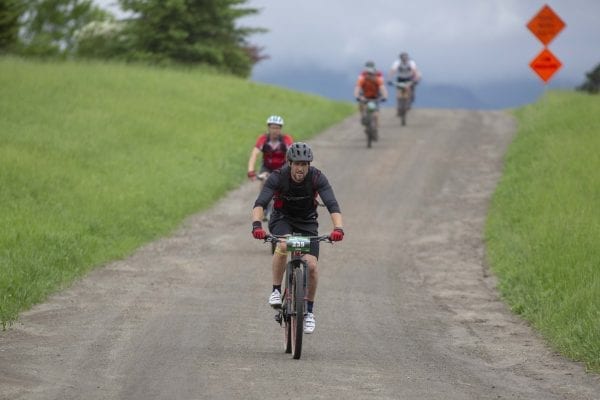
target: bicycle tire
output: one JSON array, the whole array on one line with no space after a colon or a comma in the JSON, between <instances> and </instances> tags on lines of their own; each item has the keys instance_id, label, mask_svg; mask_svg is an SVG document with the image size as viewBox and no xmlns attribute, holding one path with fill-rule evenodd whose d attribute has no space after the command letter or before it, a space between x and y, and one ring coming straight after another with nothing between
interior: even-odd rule
<instances>
[{"instance_id":1,"label":"bicycle tire","mask_svg":"<svg viewBox=\"0 0 600 400\"><path fill-rule=\"evenodd\" d=\"M362 124L364 127L364 131L366 136L367 142L367 148L371 147L372 138L371 129L371 122L373 118L371 113L366 111L362 117Z\"/></svg>"},{"instance_id":2,"label":"bicycle tire","mask_svg":"<svg viewBox=\"0 0 600 400\"><path fill-rule=\"evenodd\" d=\"M303 268L293 268L292 295L292 302L291 329L292 353L294 359L300 359L301 356L302 346L304 318L304 273Z\"/></svg>"},{"instance_id":3,"label":"bicycle tire","mask_svg":"<svg viewBox=\"0 0 600 400\"><path fill-rule=\"evenodd\" d=\"M286 313L284 313L284 343L285 353L289 353L288 354L292 353L292 333L291 329L292 325L291 322L290 315Z\"/></svg>"},{"instance_id":4,"label":"bicycle tire","mask_svg":"<svg viewBox=\"0 0 600 400\"><path fill-rule=\"evenodd\" d=\"M376 121L376 118L372 117L371 124L371 137L372 141L377 141L378 139L378 133Z\"/></svg>"},{"instance_id":5,"label":"bicycle tire","mask_svg":"<svg viewBox=\"0 0 600 400\"><path fill-rule=\"evenodd\" d=\"M284 290L283 305L284 331L284 343L285 353L292 353L292 341L291 320L290 316L292 311L291 304L291 298L290 291L292 287L292 283L291 280L292 276L291 272L292 268L290 262L286 266L286 285Z\"/></svg>"},{"instance_id":6,"label":"bicycle tire","mask_svg":"<svg viewBox=\"0 0 600 400\"><path fill-rule=\"evenodd\" d=\"M408 99L403 97L404 98L399 99L398 102L398 114L400 117L402 126L406 126L406 116L408 109Z\"/></svg>"}]
</instances>

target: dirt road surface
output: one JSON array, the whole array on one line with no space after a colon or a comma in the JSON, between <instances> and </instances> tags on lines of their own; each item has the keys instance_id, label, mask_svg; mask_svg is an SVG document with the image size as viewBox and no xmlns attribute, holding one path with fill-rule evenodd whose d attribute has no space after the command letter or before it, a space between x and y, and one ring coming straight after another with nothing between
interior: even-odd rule
<instances>
[{"instance_id":1,"label":"dirt road surface","mask_svg":"<svg viewBox=\"0 0 600 400\"><path fill-rule=\"evenodd\" d=\"M250 211L259 186L250 182L231 192L212 209L189 218L173 235L142 247L131 257L105 266L26 313L7 332L0 332L0 399L130 399L347 399L600 399L599 375L587 374L582 365L566 360L548 348L528 325L512 314L498 296L495 279L484 262L483 228L487 205L501 173L502 157L517 128L506 112L412 109L407 126L403 127L389 108L382 115L380 140L369 150L355 115L311 140L316 158L314 165L323 170L334 186L345 220L345 241L321 247L321 281L315 305L317 332L305 338L301 361L283 353L283 334L266 302L271 286L269 246L250 238ZM321 211L322 234L332 228L328 214Z\"/></svg>"}]
</instances>

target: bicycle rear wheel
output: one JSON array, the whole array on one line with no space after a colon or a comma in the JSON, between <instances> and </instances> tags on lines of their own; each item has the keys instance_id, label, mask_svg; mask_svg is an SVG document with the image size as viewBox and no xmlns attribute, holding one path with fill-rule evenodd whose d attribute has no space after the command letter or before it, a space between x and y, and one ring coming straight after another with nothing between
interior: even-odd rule
<instances>
[{"instance_id":1,"label":"bicycle rear wheel","mask_svg":"<svg viewBox=\"0 0 600 400\"><path fill-rule=\"evenodd\" d=\"M408 109L409 99L404 97L399 99L398 100L398 114L400 117L402 126L406 126L406 115L408 111Z\"/></svg>"},{"instance_id":2,"label":"bicycle rear wheel","mask_svg":"<svg viewBox=\"0 0 600 400\"><path fill-rule=\"evenodd\" d=\"M293 269L293 278L291 287L292 301L292 309L290 329L290 333L293 358L298 360L301 356L303 335L304 309L304 288L303 281L304 283L303 268L299 267Z\"/></svg>"}]
</instances>

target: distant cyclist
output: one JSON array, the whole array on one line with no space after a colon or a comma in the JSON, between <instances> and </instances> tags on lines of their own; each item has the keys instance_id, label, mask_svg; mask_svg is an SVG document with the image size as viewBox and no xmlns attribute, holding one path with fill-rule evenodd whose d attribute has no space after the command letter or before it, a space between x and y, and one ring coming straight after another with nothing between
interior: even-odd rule
<instances>
[{"instance_id":1,"label":"distant cyclist","mask_svg":"<svg viewBox=\"0 0 600 400\"><path fill-rule=\"evenodd\" d=\"M295 234L310 236L318 236L318 217L316 199L317 192L330 213L333 229L329 237L333 241L341 241L344 236L341 211L332 188L324 174L310 164L313 160L312 150L306 143L296 142L288 149L287 156L288 164L270 175L254 204L252 212L252 236L257 239L264 239L266 235L261 223L265 207L274 198L274 209L269 222L269 229L272 235L281 236ZM317 261L319 254L319 243L311 240L310 253L303 256L309 267L309 284L307 292L307 313L304 319L304 333L310 334L315 330L314 303L318 281ZM272 269L273 287L268 302L273 307L281 306L281 286L287 260L286 247L285 243L280 243L275 250L272 260Z\"/></svg>"},{"instance_id":2,"label":"distant cyclist","mask_svg":"<svg viewBox=\"0 0 600 400\"><path fill-rule=\"evenodd\" d=\"M414 60L411 60L407 52L402 52L399 56L399 58L394 61L390 69L388 84L393 85L394 76L397 83L398 82L412 82L411 91L411 104L415 99L415 94L416 86L421 79L421 74Z\"/></svg>"},{"instance_id":3,"label":"distant cyclist","mask_svg":"<svg viewBox=\"0 0 600 400\"><path fill-rule=\"evenodd\" d=\"M282 117L277 115L271 115L267 120L267 131L258 137L249 157L247 177L253 181L257 179L255 168L258 157L262 152L262 163L258 175L261 179L260 190L262 188L266 179L271 172L282 167L286 161L286 152L293 142L292 136L286 133L282 133L282 129L284 125L284 121Z\"/></svg>"},{"instance_id":4,"label":"distant cyclist","mask_svg":"<svg viewBox=\"0 0 600 400\"><path fill-rule=\"evenodd\" d=\"M364 120L366 109L365 103L370 100L376 100L377 108L373 115L375 121L375 125L378 129L379 101L386 101L388 94L385 86L383 74L375 68L375 63L371 61L366 61L365 68L358 76L354 90L354 96L359 103L359 112L361 116L362 123L364 124Z\"/></svg>"}]
</instances>

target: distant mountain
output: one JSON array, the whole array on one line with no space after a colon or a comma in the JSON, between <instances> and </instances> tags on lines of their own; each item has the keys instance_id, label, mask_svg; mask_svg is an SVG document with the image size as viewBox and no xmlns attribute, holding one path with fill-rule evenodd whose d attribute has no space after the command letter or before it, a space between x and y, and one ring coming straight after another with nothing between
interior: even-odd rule
<instances>
[{"instance_id":1,"label":"distant mountain","mask_svg":"<svg viewBox=\"0 0 600 400\"><path fill-rule=\"evenodd\" d=\"M432 83L425 79L417 86L415 107L428 108L452 108L485 110L486 109L501 109L517 107L536 101L544 91L544 86L536 76L528 78L464 85L456 83ZM317 67L305 67L301 68L283 68L275 71L257 68L252 78L254 81L276 85L303 92L312 93L335 100L354 101L353 92L355 81L359 71L355 75L338 73L321 69ZM553 83L552 87L574 88L578 83L561 81ZM386 106L391 107L395 103L390 99Z\"/></svg>"},{"instance_id":2,"label":"distant mountain","mask_svg":"<svg viewBox=\"0 0 600 400\"><path fill-rule=\"evenodd\" d=\"M429 84L425 81L416 86L416 95L415 106L429 108L450 108L473 109L483 109L494 108L483 100L474 94L473 91L461 86L448 84Z\"/></svg>"}]
</instances>

